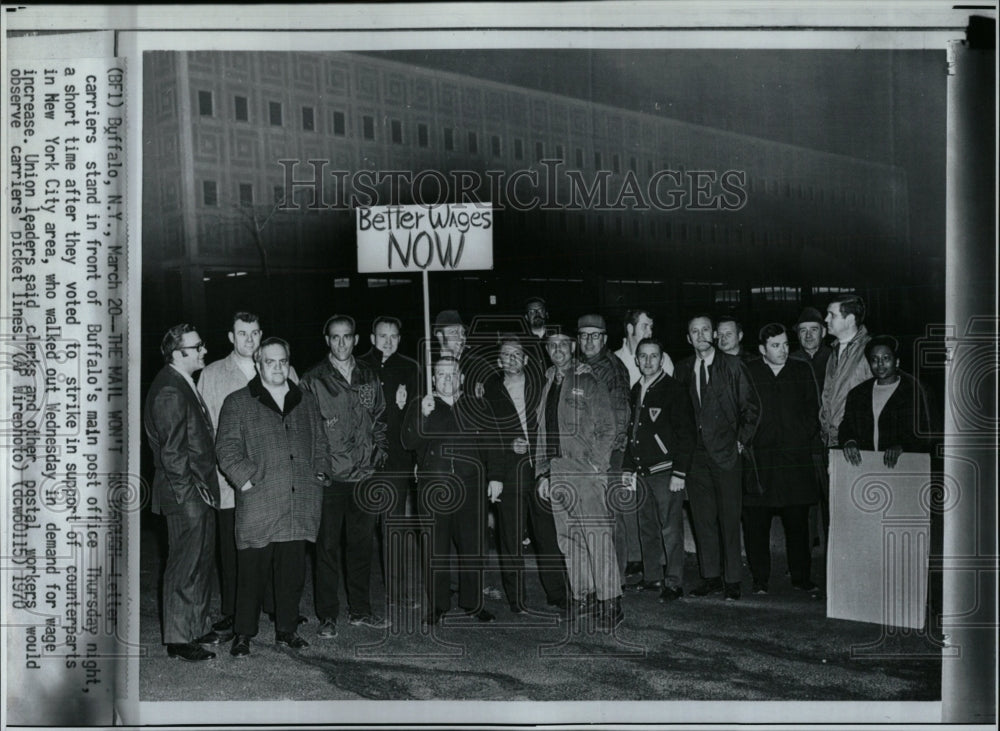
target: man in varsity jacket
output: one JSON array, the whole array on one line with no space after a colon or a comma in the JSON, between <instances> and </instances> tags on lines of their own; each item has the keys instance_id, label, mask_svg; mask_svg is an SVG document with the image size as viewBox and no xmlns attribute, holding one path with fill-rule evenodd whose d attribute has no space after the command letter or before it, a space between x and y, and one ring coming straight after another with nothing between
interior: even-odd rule
<instances>
[{"instance_id":1,"label":"man in varsity jacket","mask_svg":"<svg viewBox=\"0 0 1000 731\"><path fill-rule=\"evenodd\" d=\"M644 579L636 587L640 590L659 590L661 602L673 601L683 595L684 534L683 525L684 482L696 441L696 432L692 406L685 387L662 370L663 346L657 339L645 338L636 346L636 361L642 375L631 391L632 414L623 466L627 486L636 491ZM666 558L666 572L662 567Z\"/></svg>"}]
</instances>

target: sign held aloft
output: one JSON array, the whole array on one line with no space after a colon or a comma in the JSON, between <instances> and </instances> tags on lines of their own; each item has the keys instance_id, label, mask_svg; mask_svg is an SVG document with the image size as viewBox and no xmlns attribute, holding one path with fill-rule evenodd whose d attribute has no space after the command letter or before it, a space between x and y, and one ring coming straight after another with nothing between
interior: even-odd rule
<instances>
[{"instance_id":1,"label":"sign held aloft","mask_svg":"<svg viewBox=\"0 0 1000 731\"><path fill-rule=\"evenodd\" d=\"M493 266L492 244L493 212L489 203L446 204L430 206L421 205L361 207L357 209L357 247L359 273L383 273L473 270L491 270Z\"/></svg>"}]
</instances>

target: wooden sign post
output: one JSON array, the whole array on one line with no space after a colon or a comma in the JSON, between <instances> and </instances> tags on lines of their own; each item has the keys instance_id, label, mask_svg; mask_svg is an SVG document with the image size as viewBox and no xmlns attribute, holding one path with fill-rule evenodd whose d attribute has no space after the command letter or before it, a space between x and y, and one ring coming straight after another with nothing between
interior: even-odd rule
<instances>
[{"instance_id":1,"label":"wooden sign post","mask_svg":"<svg viewBox=\"0 0 1000 731\"><path fill-rule=\"evenodd\" d=\"M404 273L421 271L423 284L423 308L427 389L428 394L432 393L431 352L431 334L428 271L493 270L492 246L493 210L489 203L456 204L359 207L357 211L357 252L359 273Z\"/></svg>"}]
</instances>

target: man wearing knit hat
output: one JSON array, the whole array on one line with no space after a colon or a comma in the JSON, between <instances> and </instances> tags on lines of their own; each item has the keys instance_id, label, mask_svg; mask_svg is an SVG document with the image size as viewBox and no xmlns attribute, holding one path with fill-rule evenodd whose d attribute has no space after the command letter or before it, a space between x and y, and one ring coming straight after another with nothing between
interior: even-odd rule
<instances>
[{"instance_id":1,"label":"man wearing knit hat","mask_svg":"<svg viewBox=\"0 0 1000 731\"><path fill-rule=\"evenodd\" d=\"M622 478L622 465L631 415L629 374L622 361L607 349L607 329L604 317L598 314L585 314L577 320L577 342L580 361L590 367L597 379L604 385L608 392L614 417L615 430L608 474L608 492L609 504L615 516L614 540L620 576L624 579L629 558L629 543L634 546L632 559L641 561L638 537L638 526L635 515L634 492L625 488ZM629 537L630 528L632 533L630 542Z\"/></svg>"},{"instance_id":2,"label":"man wearing knit hat","mask_svg":"<svg viewBox=\"0 0 1000 731\"><path fill-rule=\"evenodd\" d=\"M823 317L818 310L812 307L805 307L795 324L795 329L799 342L799 346L796 350L789 354L789 358L808 362L811 366L818 385L819 393L822 393L826 372L826 365L832 352L832 348L826 344L825 339L827 333Z\"/></svg>"}]
</instances>

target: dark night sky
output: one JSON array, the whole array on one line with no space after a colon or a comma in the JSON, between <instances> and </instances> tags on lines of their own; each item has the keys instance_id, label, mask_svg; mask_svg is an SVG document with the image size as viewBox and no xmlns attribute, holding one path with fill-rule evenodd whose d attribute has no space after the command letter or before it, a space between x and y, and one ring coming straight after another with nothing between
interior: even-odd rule
<instances>
[{"instance_id":1,"label":"dark night sky","mask_svg":"<svg viewBox=\"0 0 1000 731\"><path fill-rule=\"evenodd\" d=\"M903 167L909 177L910 231L917 251L943 251L945 175L946 61L943 51L833 50L588 50L544 49L536 50L430 50L372 53L379 57L575 97L635 111L659 115L795 145Z\"/></svg>"}]
</instances>

